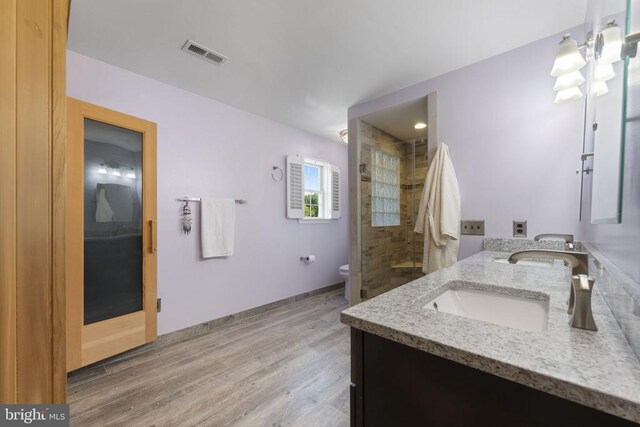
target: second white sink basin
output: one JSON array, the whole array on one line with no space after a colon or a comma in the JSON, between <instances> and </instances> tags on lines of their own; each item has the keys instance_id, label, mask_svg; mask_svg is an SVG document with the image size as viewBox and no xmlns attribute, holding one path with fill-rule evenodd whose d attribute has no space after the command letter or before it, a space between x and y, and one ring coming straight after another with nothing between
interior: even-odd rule
<instances>
[{"instance_id":1,"label":"second white sink basin","mask_svg":"<svg viewBox=\"0 0 640 427\"><path fill-rule=\"evenodd\" d=\"M528 331L540 332L547 330L549 303L547 298L541 299L512 295L493 291L461 288L447 290L427 303L424 307L425 309L434 310L464 317Z\"/></svg>"}]
</instances>

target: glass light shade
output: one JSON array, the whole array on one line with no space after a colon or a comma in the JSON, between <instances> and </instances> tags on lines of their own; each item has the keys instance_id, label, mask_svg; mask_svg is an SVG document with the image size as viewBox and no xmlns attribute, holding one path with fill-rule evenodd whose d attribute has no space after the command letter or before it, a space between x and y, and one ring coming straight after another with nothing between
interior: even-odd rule
<instances>
[{"instance_id":1,"label":"glass light shade","mask_svg":"<svg viewBox=\"0 0 640 427\"><path fill-rule=\"evenodd\" d=\"M340 136L344 143L348 143L348 129L345 129L339 132Z\"/></svg>"},{"instance_id":2,"label":"glass light shade","mask_svg":"<svg viewBox=\"0 0 640 427\"><path fill-rule=\"evenodd\" d=\"M593 83L592 92L597 96L601 96L607 93L608 93L608 87L605 81L597 81Z\"/></svg>"},{"instance_id":3,"label":"glass light shade","mask_svg":"<svg viewBox=\"0 0 640 427\"><path fill-rule=\"evenodd\" d=\"M115 176L121 176L121 173L119 168L115 167L113 168L111 168L111 174Z\"/></svg>"},{"instance_id":4,"label":"glass light shade","mask_svg":"<svg viewBox=\"0 0 640 427\"><path fill-rule=\"evenodd\" d=\"M557 77L579 70L587 63L579 52L577 42L573 39L565 37L558 47L556 53L556 58L551 72L551 76Z\"/></svg>"},{"instance_id":5,"label":"glass light shade","mask_svg":"<svg viewBox=\"0 0 640 427\"><path fill-rule=\"evenodd\" d=\"M563 90L569 89L580 85L586 81L582 74L579 70L557 77L553 90L557 92Z\"/></svg>"},{"instance_id":6,"label":"glass light shade","mask_svg":"<svg viewBox=\"0 0 640 427\"><path fill-rule=\"evenodd\" d=\"M419 130L427 127L426 123L422 122L417 122L414 126L414 128Z\"/></svg>"},{"instance_id":7,"label":"glass light shade","mask_svg":"<svg viewBox=\"0 0 640 427\"><path fill-rule=\"evenodd\" d=\"M126 175L127 178L135 179L136 177L136 175L133 169L129 169Z\"/></svg>"},{"instance_id":8,"label":"glass light shade","mask_svg":"<svg viewBox=\"0 0 640 427\"><path fill-rule=\"evenodd\" d=\"M101 163L98 169L98 173L105 174L107 174L107 169L104 164L105 163Z\"/></svg>"},{"instance_id":9,"label":"glass light shade","mask_svg":"<svg viewBox=\"0 0 640 427\"><path fill-rule=\"evenodd\" d=\"M598 58L600 62L609 64L621 60L622 38L621 29L614 23L601 31L600 36L602 40L601 44L602 46L600 54Z\"/></svg>"},{"instance_id":10,"label":"glass light shade","mask_svg":"<svg viewBox=\"0 0 640 427\"><path fill-rule=\"evenodd\" d=\"M573 101L582 98L583 94L578 87L575 87L563 90L558 92L555 98L554 103L561 104Z\"/></svg>"},{"instance_id":11,"label":"glass light shade","mask_svg":"<svg viewBox=\"0 0 640 427\"><path fill-rule=\"evenodd\" d=\"M594 77L595 81L604 82L611 79L615 77L615 73L612 64L608 63L604 63L597 61L594 73Z\"/></svg>"}]
</instances>

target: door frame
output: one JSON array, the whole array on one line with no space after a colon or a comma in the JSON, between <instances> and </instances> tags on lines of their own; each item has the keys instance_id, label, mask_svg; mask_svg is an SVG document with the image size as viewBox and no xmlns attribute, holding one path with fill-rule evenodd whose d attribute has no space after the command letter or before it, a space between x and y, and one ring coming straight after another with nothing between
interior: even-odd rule
<instances>
[{"instance_id":1,"label":"door frame","mask_svg":"<svg viewBox=\"0 0 640 427\"><path fill-rule=\"evenodd\" d=\"M361 118L366 115L393 107L415 99L427 97L427 139L428 143L427 150L429 159L433 158L438 139L438 132L437 93L435 91L399 101L395 93L378 99L375 103L375 107L370 109L365 106L359 109L363 113L353 114L350 106L348 117L348 124L349 142L348 146L349 194L350 217L349 226L349 279L351 290L351 306L356 305L364 300L362 293L362 217L361 174L360 170L362 142L360 138L361 128ZM382 98L390 100L385 103Z\"/></svg>"},{"instance_id":2,"label":"door frame","mask_svg":"<svg viewBox=\"0 0 640 427\"><path fill-rule=\"evenodd\" d=\"M66 172L65 154L66 144L66 46L69 0L24 1L4 0L0 2L0 337L0 403L46 404L66 402L65 337L65 188Z\"/></svg>"},{"instance_id":3,"label":"door frame","mask_svg":"<svg viewBox=\"0 0 640 427\"><path fill-rule=\"evenodd\" d=\"M68 171L67 200L67 302L66 306L67 324L67 371L71 371L141 345L154 341L157 336L157 238L156 127L155 123L73 98L68 98L68 152L67 157ZM143 269L142 273L143 301L142 310L84 326L84 122L85 118L140 132L142 136L142 183Z\"/></svg>"}]
</instances>

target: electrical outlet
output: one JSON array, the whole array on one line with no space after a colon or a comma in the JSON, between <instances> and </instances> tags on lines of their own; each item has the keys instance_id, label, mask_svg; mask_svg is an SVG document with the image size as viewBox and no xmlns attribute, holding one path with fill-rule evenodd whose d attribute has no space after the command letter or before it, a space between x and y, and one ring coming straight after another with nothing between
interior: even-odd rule
<instances>
[{"instance_id":1,"label":"electrical outlet","mask_svg":"<svg viewBox=\"0 0 640 427\"><path fill-rule=\"evenodd\" d=\"M484 235L485 233L484 220L461 220L461 235Z\"/></svg>"},{"instance_id":2,"label":"electrical outlet","mask_svg":"<svg viewBox=\"0 0 640 427\"><path fill-rule=\"evenodd\" d=\"M516 237L526 237L527 235L527 221L525 220L514 220L513 223L513 236Z\"/></svg>"}]
</instances>

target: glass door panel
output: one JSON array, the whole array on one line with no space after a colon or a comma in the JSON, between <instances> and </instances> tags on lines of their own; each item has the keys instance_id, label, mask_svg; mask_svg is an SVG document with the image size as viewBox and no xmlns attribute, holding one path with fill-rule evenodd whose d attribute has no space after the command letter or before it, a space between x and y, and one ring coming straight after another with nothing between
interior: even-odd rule
<instances>
[{"instance_id":1,"label":"glass door panel","mask_svg":"<svg viewBox=\"0 0 640 427\"><path fill-rule=\"evenodd\" d=\"M360 121L358 140L360 147L360 186L361 286L363 299L369 299L421 277L423 236L414 233L415 220L427 167L427 141L402 141L364 121Z\"/></svg>"},{"instance_id":2,"label":"glass door panel","mask_svg":"<svg viewBox=\"0 0 640 427\"><path fill-rule=\"evenodd\" d=\"M84 216L84 324L86 325L143 310L142 267L143 255L142 226L142 133L86 118L84 122L84 187L85 193Z\"/></svg>"},{"instance_id":3,"label":"glass door panel","mask_svg":"<svg viewBox=\"0 0 640 427\"><path fill-rule=\"evenodd\" d=\"M411 213L412 251L412 258L414 262L413 279L425 276L422 271L425 235L412 232L415 228L417 216L429 164L427 139L422 140L416 140L413 144L413 152L412 157L413 163L411 189L411 204L412 208Z\"/></svg>"}]
</instances>

